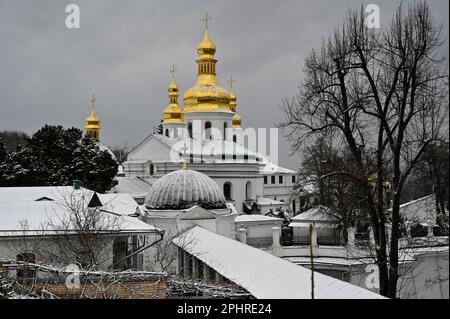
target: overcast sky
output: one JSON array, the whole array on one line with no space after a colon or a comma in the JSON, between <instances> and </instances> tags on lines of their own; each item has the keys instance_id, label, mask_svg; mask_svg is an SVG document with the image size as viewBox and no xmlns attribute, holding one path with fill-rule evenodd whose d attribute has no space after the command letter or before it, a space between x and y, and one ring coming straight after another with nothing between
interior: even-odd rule
<instances>
[{"instance_id":1,"label":"overcast sky","mask_svg":"<svg viewBox=\"0 0 450 319\"><path fill-rule=\"evenodd\" d=\"M236 79L235 90L238 100L238 112L243 118L243 127L272 127L282 119L278 106L284 96L290 97L296 93L301 79L304 59L312 48L317 46L343 18L348 7L360 7L361 1L330 0L264 1L260 0L194 1L113 1L109 0L35 1L0 0L0 130L19 130L31 134L45 124L60 124L66 127L84 127L84 119L89 115L91 93L97 95L97 112L102 121L101 139L105 145L117 145L127 142L134 146L151 132L158 123L168 102L167 87L170 82L169 68L174 63L178 70L176 78L182 92L193 86L196 78L196 47L203 37L203 16L207 11L212 18L209 25L210 37L216 44L218 82L227 89L230 74ZM445 25L444 36L448 37L449 0L428 0L434 16ZM81 29L67 29L65 8L68 3L79 4L81 11ZM299 166L298 156L288 157L289 143L280 135L279 163L294 169ZM400 1L382 0L365 2L380 5L382 22L388 21ZM448 50L447 38L444 50Z\"/></svg>"}]
</instances>

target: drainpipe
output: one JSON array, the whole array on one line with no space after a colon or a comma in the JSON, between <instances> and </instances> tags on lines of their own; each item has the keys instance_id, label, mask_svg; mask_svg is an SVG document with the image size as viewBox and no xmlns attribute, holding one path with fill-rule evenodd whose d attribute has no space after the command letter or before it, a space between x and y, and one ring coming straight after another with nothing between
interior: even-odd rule
<instances>
[{"instance_id":1,"label":"drainpipe","mask_svg":"<svg viewBox=\"0 0 450 319\"><path fill-rule=\"evenodd\" d=\"M110 266L107 268L112 268L116 265L142 252L143 251L148 249L162 241L164 237L165 231L166 230L158 230L158 233L160 236L161 237L157 240L146 246L142 247L139 249L126 256L120 260L114 263Z\"/></svg>"}]
</instances>

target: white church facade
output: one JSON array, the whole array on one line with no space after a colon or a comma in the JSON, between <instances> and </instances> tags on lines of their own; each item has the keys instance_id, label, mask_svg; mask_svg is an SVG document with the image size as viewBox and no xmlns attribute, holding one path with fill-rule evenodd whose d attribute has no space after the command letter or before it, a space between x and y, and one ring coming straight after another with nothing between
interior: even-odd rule
<instances>
[{"instance_id":1,"label":"white church facade","mask_svg":"<svg viewBox=\"0 0 450 319\"><path fill-rule=\"evenodd\" d=\"M162 134L152 133L132 150L123 166L125 177L139 177L152 184L166 174L181 168L182 163L187 162L190 169L206 174L214 180L222 191L227 201L233 204L239 212L265 214L272 210L280 209L289 212L292 216L299 211L299 204L292 194L292 189L295 184L297 176L295 171L281 167L272 162L268 157L250 149L247 144L249 137L241 127L241 118L237 113L237 99L232 89L233 79L230 92L219 86L216 77L215 45L209 38L207 26L204 37L197 49L198 55L197 63L198 67L197 81L192 88L183 93L184 109L178 104L179 89L174 79L169 86L169 106L163 111Z\"/></svg>"}]
</instances>

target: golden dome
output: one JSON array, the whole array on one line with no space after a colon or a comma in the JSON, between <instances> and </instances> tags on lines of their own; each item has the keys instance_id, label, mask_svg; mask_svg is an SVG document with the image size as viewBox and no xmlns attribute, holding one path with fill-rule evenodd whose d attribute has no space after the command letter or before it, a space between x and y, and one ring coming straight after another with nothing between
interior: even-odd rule
<instances>
[{"instance_id":1,"label":"golden dome","mask_svg":"<svg viewBox=\"0 0 450 319\"><path fill-rule=\"evenodd\" d=\"M208 29L205 29L204 37L203 39L199 44L197 48L197 51L199 55L214 55L216 51L216 47L214 43L209 39L208 33Z\"/></svg>"},{"instance_id":2,"label":"golden dome","mask_svg":"<svg viewBox=\"0 0 450 319\"><path fill-rule=\"evenodd\" d=\"M198 65L198 74L196 83L192 88L186 91L184 95L185 113L192 112L215 111L220 110L225 111L229 111L230 93L225 89L219 86L217 82L215 66L217 61L214 57L216 49L215 44L209 39L207 26L206 26L203 40L198 46L197 50L199 57L196 61Z\"/></svg>"},{"instance_id":3,"label":"golden dome","mask_svg":"<svg viewBox=\"0 0 450 319\"><path fill-rule=\"evenodd\" d=\"M240 128L241 126L241 117L236 113L235 113L232 119L232 127L235 128Z\"/></svg>"},{"instance_id":4,"label":"golden dome","mask_svg":"<svg viewBox=\"0 0 450 319\"><path fill-rule=\"evenodd\" d=\"M183 115L182 117L183 112L181 108L179 107L178 103L179 89L177 85L174 80L170 83L169 88L169 90L168 88L169 94L168 94L170 102L168 106L163 112L163 124L174 123L183 123Z\"/></svg>"},{"instance_id":5,"label":"golden dome","mask_svg":"<svg viewBox=\"0 0 450 319\"><path fill-rule=\"evenodd\" d=\"M99 141L100 127L101 120L98 118L95 112L95 105L96 99L94 94L91 101L92 105L91 113L85 120L86 125L85 126L85 132L88 137L93 140L98 141Z\"/></svg>"},{"instance_id":6,"label":"golden dome","mask_svg":"<svg viewBox=\"0 0 450 319\"><path fill-rule=\"evenodd\" d=\"M236 112L237 103L237 99L233 91L231 89L230 94L230 104L229 102L230 109L232 112Z\"/></svg>"}]
</instances>

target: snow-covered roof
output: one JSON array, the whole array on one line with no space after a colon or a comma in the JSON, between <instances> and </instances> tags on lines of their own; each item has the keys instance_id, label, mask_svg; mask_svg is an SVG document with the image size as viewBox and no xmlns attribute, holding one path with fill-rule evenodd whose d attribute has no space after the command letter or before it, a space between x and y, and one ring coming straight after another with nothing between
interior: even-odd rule
<instances>
[{"instance_id":1,"label":"snow-covered roof","mask_svg":"<svg viewBox=\"0 0 450 319\"><path fill-rule=\"evenodd\" d=\"M97 194L100 200L103 205L102 210L117 214L128 216L133 215L140 214L137 203L130 194L126 193L114 193L110 194Z\"/></svg>"},{"instance_id":2,"label":"snow-covered roof","mask_svg":"<svg viewBox=\"0 0 450 319\"><path fill-rule=\"evenodd\" d=\"M406 249L399 249L399 263L405 263L415 261L421 256L428 254L441 253L448 253L449 249L449 245L445 246L439 246L431 247L433 246L423 247L409 247ZM314 257L314 265L325 265L348 266L358 266L372 264L375 262L374 258L366 257L368 258L354 258L332 257ZM311 262L311 256L291 256L282 258L296 264L303 265L309 265Z\"/></svg>"},{"instance_id":3,"label":"snow-covered roof","mask_svg":"<svg viewBox=\"0 0 450 319\"><path fill-rule=\"evenodd\" d=\"M256 204L260 206L270 206L275 205L279 206L282 205L286 205L286 202L283 202L260 196L256 198Z\"/></svg>"},{"instance_id":4,"label":"snow-covered roof","mask_svg":"<svg viewBox=\"0 0 450 319\"><path fill-rule=\"evenodd\" d=\"M336 222L340 219L337 213L331 209L323 205L319 205L297 215L292 218L292 222Z\"/></svg>"},{"instance_id":5,"label":"snow-covered roof","mask_svg":"<svg viewBox=\"0 0 450 319\"><path fill-rule=\"evenodd\" d=\"M62 225L68 223L71 219L70 212L66 206L60 202L50 201L25 201L23 202L0 202L0 237L7 236L17 236L48 235L58 233L58 231L64 230L64 232L79 231L76 227L72 225L67 227ZM150 233L158 230L153 226L149 225L134 217L111 214L102 210L99 214L100 218L98 229L106 232L119 233Z\"/></svg>"},{"instance_id":6,"label":"snow-covered roof","mask_svg":"<svg viewBox=\"0 0 450 319\"><path fill-rule=\"evenodd\" d=\"M134 198L140 197L144 198L149 190L151 186L151 184L141 178L135 177L116 177L118 184L113 188L113 192L118 193L126 193L130 194Z\"/></svg>"},{"instance_id":7,"label":"snow-covered roof","mask_svg":"<svg viewBox=\"0 0 450 319\"><path fill-rule=\"evenodd\" d=\"M185 209L197 205L201 206L208 209L223 208L226 206L226 200L221 190L215 181L205 174L194 170L186 169L182 169L174 171L159 178L149 190L145 200L145 207L149 209L159 209L163 210L172 209Z\"/></svg>"},{"instance_id":8,"label":"snow-covered roof","mask_svg":"<svg viewBox=\"0 0 450 319\"><path fill-rule=\"evenodd\" d=\"M23 232L26 225L27 234L36 234L49 233L48 224L63 221L70 220L69 209L72 205L86 208L94 198L99 200L98 205L105 222L109 219L114 218L114 230L120 232L153 232L156 228L128 215L134 215L139 212L138 205L129 194L99 194L85 188L75 189L71 186L51 186L49 187L4 187L0 188L0 236L13 235L19 231ZM112 225L111 222L106 225Z\"/></svg>"},{"instance_id":9,"label":"snow-covered roof","mask_svg":"<svg viewBox=\"0 0 450 319\"><path fill-rule=\"evenodd\" d=\"M46 198L52 200L60 199L66 194L74 191L74 188L71 186L41 186L37 187L0 187L0 202L5 201L9 202L26 201L34 201ZM87 190L81 187L79 191L82 192Z\"/></svg>"},{"instance_id":10,"label":"snow-covered roof","mask_svg":"<svg viewBox=\"0 0 450 319\"><path fill-rule=\"evenodd\" d=\"M427 223L430 219L433 223L436 219L436 201L435 194L432 194L400 205L400 212L401 216L407 220ZM387 211L392 212L392 208Z\"/></svg>"},{"instance_id":11,"label":"snow-covered roof","mask_svg":"<svg viewBox=\"0 0 450 319\"><path fill-rule=\"evenodd\" d=\"M223 276L246 290L256 298L263 299L311 299L311 271L256 248L243 244L238 241L213 233L199 226L195 226L173 240L174 243L212 268ZM373 292L354 285L316 272L315 277L314 296L318 299L383 299L384 297Z\"/></svg>"},{"instance_id":12,"label":"snow-covered roof","mask_svg":"<svg viewBox=\"0 0 450 319\"><path fill-rule=\"evenodd\" d=\"M256 214L249 215L245 214L246 215L241 215L236 217L234 221L236 222L234 223L243 222L282 222L282 219L268 216Z\"/></svg>"},{"instance_id":13,"label":"snow-covered roof","mask_svg":"<svg viewBox=\"0 0 450 319\"><path fill-rule=\"evenodd\" d=\"M268 159L264 158L263 163L266 164L262 167L261 172L261 173L266 174L296 174L298 173L292 170L279 166L274 163L270 162Z\"/></svg>"}]
</instances>

